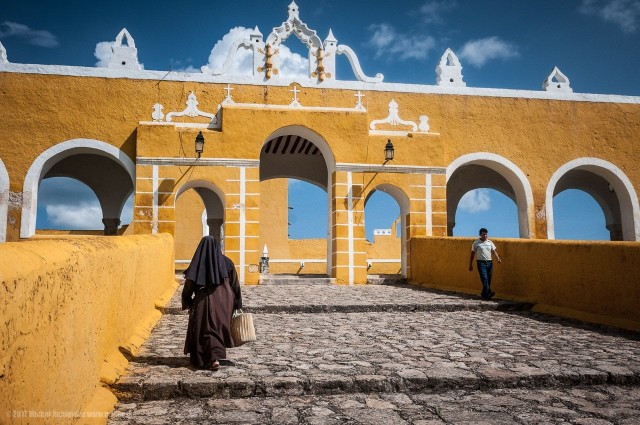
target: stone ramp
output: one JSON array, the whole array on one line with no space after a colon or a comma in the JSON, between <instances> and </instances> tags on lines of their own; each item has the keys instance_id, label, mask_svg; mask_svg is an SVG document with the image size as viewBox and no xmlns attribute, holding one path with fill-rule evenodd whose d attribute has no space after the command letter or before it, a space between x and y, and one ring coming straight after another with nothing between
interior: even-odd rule
<instances>
[{"instance_id":1,"label":"stone ramp","mask_svg":"<svg viewBox=\"0 0 640 425\"><path fill-rule=\"evenodd\" d=\"M521 419L530 414L532 418L546 418L552 413L537 403L541 393L557 391L578 401L568 408L567 419L587 417L623 423L628 417L640 420L639 407L629 407L610 415L604 407L570 395L579 390L608 395L615 401L625 387L635 395L633 406L639 406L640 362L640 334L584 324L520 310L522 305L497 301L485 302L473 297L396 285L275 287L242 287L246 310L253 310L258 342L228 350L229 359L217 372L193 370L182 353L188 317L183 314L165 314L136 358L132 359L129 372L111 387L121 401L111 419L131 417L143 423L157 423L153 411L175 416L180 424L205 420L212 423L392 423L385 420L400 423L423 423L416 416L443 423L433 409L436 404L420 397L435 399L451 393L449 402L440 407L449 410L452 423L472 423L486 421L491 412L482 413L483 402L504 414L487 423L540 423ZM520 395L514 399L532 397L530 409L516 410L486 402L501 391ZM325 306L333 312L315 312L314 306ZM177 305L179 290L166 312ZM194 414L181 417L180 408ZM239 405L249 410L224 408ZM475 419L465 422L463 413ZM583 409L591 405L593 413Z\"/></svg>"},{"instance_id":2,"label":"stone ramp","mask_svg":"<svg viewBox=\"0 0 640 425\"><path fill-rule=\"evenodd\" d=\"M529 310L532 304L514 302L495 299L489 302L481 302L477 297L461 294L457 294L403 284L354 285L330 285L310 288L306 285L291 284L287 285L274 285L242 286L244 312L261 313L317 313L340 312L344 313L393 311L400 312L425 311L495 310ZM181 310L180 289L167 306L160 310L165 314L188 314Z\"/></svg>"}]
</instances>

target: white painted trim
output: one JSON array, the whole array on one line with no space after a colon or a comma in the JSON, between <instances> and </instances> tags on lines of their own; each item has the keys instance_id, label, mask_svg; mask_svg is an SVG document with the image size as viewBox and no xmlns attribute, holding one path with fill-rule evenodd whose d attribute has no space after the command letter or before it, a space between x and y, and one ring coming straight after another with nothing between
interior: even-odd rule
<instances>
[{"instance_id":1,"label":"white painted trim","mask_svg":"<svg viewBox=\"0 0 640 425\"><path fill-rule=\"evenodd\" d=\"M1 158L0 159L0 244L6 241L7 224L8 216L8 208L10 193L10 182L8 173L6 168Z\"/></svg>"},{"instance_id":2,"label":"white painted trim","mask_svg":"<svg viewBox=\"0 0 640 425\"><path fill-rule=\"evenodd\" d=\"M401 263L401 259L399 258L397 259L367 259L367 262L370 263Z\"/></svg>"},{"instance_id":3,"label":"white painted trim","mask_svg":"<svg viewBox=\"0 0 640 425\"><path fill-rule=\"evenodd\" d=\"M298 263L302 262L309 263L325 263L328 261L324 259L269 259L269 263Z\"/></svg>"},{"instance_id":4,"label":"white painted trim","mask_svg":"<svg viewBox=\"0 0 640 425\"><path fill-rule=\"evenodd\" d=\"M426 224L425 222L426 230L426 236L433 236L433 229L432 206L432 179L430 174L425 174L425 214Z\"/></svg>"},{"instance_id":5,"label":"white painted trim","mask_svg":"<svg viewBox=\"0 0 640 425\"><path fill-rule=\"evenodd\" d=\"M135 160L137 165L187 166L212 166L237 167L258 168L260 164L259 160L224 158L197 158L199 159L187 158L159 157L139 157Z\"/></svg>"},{"instance_id":6,"label":"white painted trim","mask_svg":"<svg viewBox=\"0 0 640 425\"><path fill-rule=\"evenodd\" d=\"M347 171L348 198L347 196L348 206L347 216L348 222L348 244L349 278L349 285L354 284L355 279L354 266L354 234L353 223L354 219L353 214L353 199L352 195L353 191L352 178L352 173Z\"/></svg>"},{"instance_id":7,"label":"white painted trim","mask_svg":"<svg viewBox=\"0 0 640 425\"><path fill-rule=\"evenodd\" d=\"M350 163L336 163L336 171L367 172L390 173L419 174L445 174L447 170L443 167L435 167L411 165L380 165L372 164Z\"/></svg>"},{"instance_id":8,"label":"white painted trim","mask_svg":"<svg viewBox=\"0 0 640 425\"><path fill-rule=\"evenodd\" d=\"M40 182L42 178L51 168L58 161L75 154L88 153L101 155L112 159L127 171L135 188L136 173L133 161L121 150L107 143L92 139L78 138L59 143L41 153L33 162L26 174L23 189L23 199L20 232L20 238L29 238L35 234L37 211L37 196Z\"/></svg>"},{"instance_id":9,"label":"white painted trim","mask_svg":"<svg viewBox=\"0 0 640 425\"><path fill-rule=\"evenodd\" d=\"M239 216L240 224L239 228L240 238L240 249L239 262L240 272L239 277L240 283L245 283L245 270L246 229L246 214L245 207L246 199L245 195L246 189L246 167L240 167L240 212Z\"/></svg>"},{"instance_id":10,"label":"white painted trim","mask_svg":"<svg viewBox=\"0 0 640 425\"><path fill-rule=\"evenodd\" d=\"M547 228L547 235L548 239L555 239L554 217L553 204L553 194L558 181L568 172L575 169L580 169L592 172L597 175L605 179L614 189L619 199L622 224L623 240L640 241L640 207L637 194L632 184L623 171L610 162L596 158L588 157L573 160L561 166L552 176L547 187L545 200Z\"/></svg>"},{"instance_id":11,"label":"white painted trim","mask_svg":"<svg viewBox=\"0 0 640 425\"><path fill-rule=\"evenodd\" d=\"M53 65L2 63L0 67L0 73L13 73L55 75L82 77L168 81L193 82L280 87L287 87L294 82L301 87L331 89L341 89L359 91L411 93L422 94L444 94L455 95L555 100L585 102L625 103L640 104L640 97L615 95L570 93L524 90L425 85L380 82L372 83L357 81L344 81L329 79L319 83L317 78L291 78L281 77L265 80L261 74L256 76L248 75L209 75L202 73L194 73L170 71L133 70Z\"/></svg>"},{"instance_id":12,"label":"white painted trim","mask_svg":"<svg viewBox=\"0 0 640 425\"><path fill-rule=\"evenodd\" d=\"M514 163L499 155L486 152L479 152L461 156L453 161L447 168L446 175L447 183L455 171L459 168L466 165L475 164L486 166L504 177L511 186L515 194L518 212L519 230L519 234L520 238L532 238L531 232L535 225L534 218L534 204L531 186L525 174Z\"/></svg>"},{"instance_id":13,"label":"white painted trim","mask_svg":"<svg viewBox=\"0 0 640 425\"><path fill-rule=\"evenodd\" d=\"M156 234L158 231L158 220L159 216L158 211L158 194L159 182L158 184L159 176L159 172L158 165L152 165L152 188L153 192L152 205L152 234Z\"/></svg>"},{"instance_id":14,"label":"white painted trim","mask_svg":"<svg viewBox=\"0 0 640 425\"><path fill-rule=\"evenodd\" d=\"M263 145L276 138L293 134L305 138L316 146L320 151L324 159L329 177L336 168L336 164L334 156L330 146L326 140L319 134L307 127L299 125L292 125L280 128L265 138Z\"/></svg>"}]
</instances>

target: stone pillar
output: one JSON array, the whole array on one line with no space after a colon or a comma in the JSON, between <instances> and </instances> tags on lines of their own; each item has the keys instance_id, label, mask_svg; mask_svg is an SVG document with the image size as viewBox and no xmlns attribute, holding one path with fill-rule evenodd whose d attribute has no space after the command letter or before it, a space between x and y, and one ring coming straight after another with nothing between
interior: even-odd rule
<instances>
[{"instance_id":1,"label":"stone pillar","mask_svg":"<svg viewBox=\"0 0 640 425\"><path fill-rule=\"evenodd\" d=\"M104 235L107 236L113 236L117 235L118 231L118 226L119 226L121 222L119 218L103 218L102 221L104 225Z\"/></svg>"},{"instance_id":2,"label":"stone pillar","mask_svg":"<svg viewBox=\"0 0 640 425\"><path fill-rule=\"evenodd\" d=\"M609 230L610 234L610 240L613 241L623 241L624 239L623 240L622 228L620 224L616 223L611 223L606 225L607 230Z\"/></svg>"},{"instance_id":3,"label":"stone pillar","mask_svg":"<svg viewBox=\"0 0 640 425\"><path fill-rule=\"evenodd\" d=\"M209 228L209 235L214 237L218 242L221 242L221 227L223 223L223 219L208 219L207 217L207 224Z\"/></svg>"},{"instance_id":4,"label":"stone pillar","mask_svg":"<svg viewBox=\"0 0 640 425\"><path fill-rule=\"evenodd\" d=\"M447 225L447 236L453 236L453 230L454 228L456 223L454 222L449 222L448 220Z\"/></svg>"}]
</instances>

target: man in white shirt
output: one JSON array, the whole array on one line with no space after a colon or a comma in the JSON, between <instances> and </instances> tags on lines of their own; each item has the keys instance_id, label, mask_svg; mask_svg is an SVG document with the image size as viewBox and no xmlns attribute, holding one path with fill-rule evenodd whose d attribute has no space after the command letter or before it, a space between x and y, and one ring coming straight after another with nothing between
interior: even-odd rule
<instances>
[{"instance_id":1,"label":"man in white shirt","mask_svg":"<svg viewBox=\"0 0 640 425\"><path fill-rule=\"evenodd\" d=\"M477 256L477 267L483 287L481 295L482 299L489 300L496 294L490 288L493 267L492 254L496 256L497 262L501 264L501 260L492 241L488 239L488 230L482 227L479 231L479 239L475 240L472 246L469 264L469 271L473 271L473 262L474 256Z\"/></svg>"}]
</instances>

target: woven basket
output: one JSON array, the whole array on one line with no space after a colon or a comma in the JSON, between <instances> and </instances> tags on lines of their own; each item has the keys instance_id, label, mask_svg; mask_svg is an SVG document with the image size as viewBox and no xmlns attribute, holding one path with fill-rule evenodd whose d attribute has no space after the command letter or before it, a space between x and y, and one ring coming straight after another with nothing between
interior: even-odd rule
<instances>
[{"instance_id":1,"label":"woven basket","mask_svg":"<svg viewBox=\"0 0 640 425\"><path fill-rule=\"evenodd\" d=\"M256 341L256 336L253 321L253 315L250 313L243 313L242 310L235 310L231 322L231 332L235 347L236 346L240 346L248 342Z\"/></svg>"}]
</instances>

